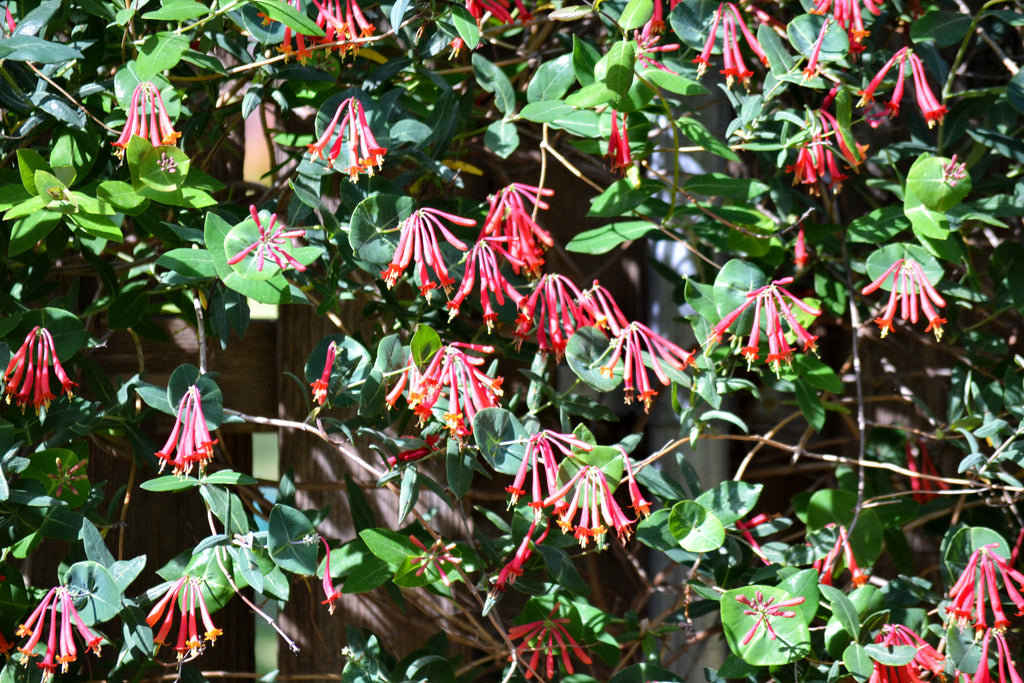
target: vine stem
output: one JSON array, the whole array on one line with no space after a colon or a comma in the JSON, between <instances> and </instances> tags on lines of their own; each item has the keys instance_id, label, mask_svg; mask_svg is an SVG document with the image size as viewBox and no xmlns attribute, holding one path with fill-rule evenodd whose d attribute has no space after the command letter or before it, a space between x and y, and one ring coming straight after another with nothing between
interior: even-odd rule
<instances>
[{"instance_id":1,"label":"vine stem","mask_svg":"<svg viewBox=\"0 0 1024 683\"><path fill-rule=\"evenodd\" d=\"M199 371L200 375L206 374L208 357L207 354L207 342L205 330L205 324L202 309L202 300L201 302L199 291L195 290L192 298L197 321L196 326L198 344L199 362Z\"/></svg>"}]
</instances>

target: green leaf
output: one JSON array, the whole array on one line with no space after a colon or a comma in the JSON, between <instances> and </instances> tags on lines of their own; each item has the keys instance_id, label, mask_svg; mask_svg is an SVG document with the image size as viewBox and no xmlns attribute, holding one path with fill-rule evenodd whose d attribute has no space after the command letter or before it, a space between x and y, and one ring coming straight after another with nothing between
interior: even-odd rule
<instances>
[{"instance_id":1,"label":"green leaf","mask_svg":"<svg viewBox=\"0 0 1024 683\"><path fill-rule=\"evenodd\" d=\"M914 660L917 653L917 648L913 646L907 645L886 646L876 643L872 643L864 646L865 651L871 659L889 667L905 666Z\"/></svg>"},{"instance_id":2,"label":"green leaf","mask_svg":"<svg viewBox=\"0 0 1024 683\"><path fill-rule=\"evenodd\" d=\"M195 18L209 14L211 10L208 6L193 0L171 0L162 4L160 9L148 12L141 17L146 20L181 21Z\"/></svg>"},{"instance_id":3,"label":"green leaf","mask_svg":"<svg viewBox=\"0 0 1024 683\"><path fill-rule=\"evenodd\" d=\"M139 49L139 54L135 65L136 73L142 78L147 80L178 65L182 55L189 47L189 38L184 35L165 32L147 37Z\"/></svg>"},{"instance_id":4,"label":"green leaf","mask_svg":"<svg viewBox=\"0 0 1024 683\"><path fill-rule=\"evenodd\" d=\"M792 72L796 65L796 58L787 52L780 38L773 28L765 24L761 24L758 28L756 36L769 61L769 67L772 74L778 76Z\"/></svg>"},{"instance_id":5,"label":"green leaf","mask_svg":"<svg viewBox=\"0 0 1024 683\"><path fill-rule=\"evenodd\" d=\"M474 53L471 60L478 83L482 89L495 95L495 106L506 116L511 115L515 109L515 92L511 83L501 68L497 66L478 53Z\"/></svg>"},{"instance_id":6,"label":"green leaf","mask_svg":"<svg viewBox=\"0 0 1024 683\"><path fill-rule=\"evenodd\" d=\"M308 36L317 37L325 37L325 31L306 15L285 2L278 0L252 0L251 4L259 8L264 14L272 19L280 22L298 33Z\"/></svg>"},{"instance_id":7,"label":"green leaf","mask_svg":"<svg viewBox=\"0 0 1024 683\"><path fill-rule=\"evenodd\" d=\"M693 501L681 501L673 506L669 519L669 530L684 550L697 553L709 552L721 547L725 539L725 532L721 521L700 504Z\"/></svg>"},{"instance_id":8,"label":"green leaf","mask_svg":"<svg viewBox=\"0 0 1024 683\"><path fill-rule=\"evenodd\" d=\"M847 596L841 591L829 585L821 584L818 589L829 602L834 617L845 631L855 641L860 637L860 623L857 610Z\"/></svg>"},{"instance_id":9,"label":"green leaf","mask_svg":"<svg viewBox=\"0 0 1024 683\"><path fill-rule=\"evenodd\" d=\"M377 275L380 268L388 264L393 257L397 241L392 239L393 230L412 214L415 208L415 200L406 196L374 194L359 203L353 210L349 228L349 243L356 256L365 263L363 268Z\"/></svg>"},{"instance_id":10,"label":"green leaf","mask_svg":"<svg viewBox=\"0 0 1024 683\"><path fill-rule=\"evenodd\" d=\"M603 82L593 82L571 95L565 100L566 104L579 109L589 109L614 102L618 97L616 93L612 90Z\"/></svg>"},{"instance_id":11,"label":"green leaf","mask_svg":"<svg viewBox=\"0 0 1024 683\"><path fill-rule=\"evenodd\" d=\"M566 22L579 20L588 16L594 12L594 8L586 6L576 5L572 6L564 6L549 13L546 18L552 21L562 21Z\"/></svg>"},{"instance_id":12,"label":"green leaf","mask_svg":"<svg viewBox=\"0 0 1024 683\"><path fill-rule=\"evenodd\" d=\"M571 55L565 54L555 59L542 63L532 78L527 88L527 102L532 103L546 101L559 101L572 85L575 80Z\"/></svg>"},{"instance_id":13,"label":"green leaf","mask_svg":"<svg viewBox=\"0 0 1024 683\"><path fill-rule=\"evenodd\" d=\"M903 210L897 206L888 206L875 209L853 220L847 231L847 239L854 242L881 244L889 243L897 235L910 226L908 219L904 215Z\"/></svg>"},{"instance_id":14,"label":"green leaf","mask_svg":"<svg viewBox=\"0 0 1024 683\"><path fill-rule=\"evenodd\" d=\"M508 475L516 475L525 454L525 444L528 434L519 421L512 413L502 408L490 407L479 411L474 415L472 423L474 439L482 457L488 462L495 471Z\"/></svg>"},{"instance_id":15,"label":"green leaf","mask_svg":"<svg viewBox=\"0 0 1024 683\"><path fill-rule=\"evenodd\" d=\"M35 195L40 193L36 186L35 181L36 171L42 171L51 172L50 166L42 156L35 150L28 148L19 148L16 152L20 177L25 188L30 194Z\"/></svg>"},{"instance_id":16,"label":"green leaf","mask_svg":"<svg viewBox=\"0 0 1024 683\"><path fill-rule=\"evenodd\" d=\"M696 175L687 180L683 189L690 193L704 195L708 197L724 197L739 202L750 202L758 198L769 190L768 186L759 180L747 178L734 178L722 173L712 173Z\"/></svg>"},{"instance_id":17,"label":"green leaf","mask_svg":"<svg viewBox=\"0 0 1024 683\"><path fill-rule=\"evenodd\" d=\"M619 98L626 96L633 82L634 75L635 51L632 42L624 39L614 44L609 51L606 57L606 70L604 80L604 85Z\"/></svg>"},{"instance_id":18,"label":"green leaf","mask_svg":"<svg viewBox=\"0 0 1024 683\"><path fill-rule=\"evenodd\" d=\"M783 608L783 612L794 616L764 616L744 603L777 605L793 599L792 595L779 588L770 586L754 585L728 591L721 597L720 606L723 629L730 650L746 662L756 666L778 666L799 660L810 652L810 633L807 624L797 606ZM771 633L761 619L766 618L772 627ZM737 599L742 597L745 602L741 602ZM746 610L755 614L745 614ZM773 631L776 638L770 637Z\"/></svg>"},{"instance_id":19,"label":"green leaf","mask_svg":"<svg viewBox=\"0 0 1024 683\"><path fill-rule=\"evenodd\" d=\"M520 142L517 128L514 122L503 119L491 123L485 131L484 142L487 148L503 159L508 158L518 147Z\"/></svg>"},{"instance_id":20,"label":"green leaf","mask_svg":"<svg viewBox=\"0 0 1024 683\"><path fill-rule=\"evenodd\" d=\"M374 555L395 568L409 557L423 554L412 543L407 535L385 529L365 529L358 534L370 551Z\"/></svg>"},{"instance_id":21,"label":"green leaf","mask_svg":"<svg viewBox=\"0 0 1024 683\"><path fill-rule=\"evenodd\" d=\"M652 232L659 231L661 226L649 221L637 220L612 223L577 234L564 248L570 252L593 254L602 254L613 250L621 244L640 238Z\"/></svg>"},{"instance_id":22,"label":"green leaf","mask_svg":"<svg viewBox=\"0 0 1024 683\"><path fill-rule=\"evenodd\" d=\"M695 96L709 93L708 89L698 82L685 77L681 75L652 66L644 69L640 74L641 77L659 87L672 93L684 96Z\"/></svg>"},{"instance_id":23,"label":"green leaf","mask_svg":"<svg viewBox=\"0 0 1024 683\"><path fill-rule=\"evenodd\" d=\"M706 151L731 161L739 162L739 158L729 147L712 135L705 125L693 117L685 116L675 121L682 134Z\"/></svg>"},{"instance_id":24,"label":"green leaf","mask_svg":"<svg viewBox=\"0 0 1024 683\"><path fill-rule=\"evenodd\" d=\"M838 22L819 14L803 14L791 20L787 25L787 34L793 47L804 57L810 58L826 21L829 25L820 48L819 59L823 62L835 61L845 58L849 50L849 42L846 32Z\"/></svg>"},{"instance_id":25,"label":"green leaf","mask_svg":"<svg viewBox=\"0 0 1024 683\"><path fill-rule=\"evenodd\" d=\"M963 179L955 181L952 185L946 181L945 167L953 162L950 158L926 155L920 156L911 167L907 176L905 190L908 199L912 193L927 209L938 212L948 211L961 202L971 190L970 175Z\"/></svg>"},{"instance_id":26,"label":"green leaf","mask_svg":"<svg viewBox=\"0 0 1024 683\"><path fill-rule=\"evenodd\" d=\"M64 575L63 583L70 588L75 607L87 625L90 626L110 620L121 610L121 592L117 583L106 568L96 562L82 561L72 565Z\"/></svg>"},{"instance_id":27,"label":"green leaf","mask_svg":"<svg viewBox=\"0 0 1024 683\"><path fill-rule=\"evenodd\" d=\"M10 243L8 247L8 255L13 257L30 249L44 239L61 222L62 214L52 211L42 210L40 205L40 210L36 210L26 217L16 220L11 227Z\"/></svg>"},{"instance_id":28,"label":"green leaf","mask_svg":"<svg viewBox=\"0 0 1024 683\"><path fill-rule=\"evenodd\" d=\"M842 659L844 665L851 674L859 681L866 681L873 675L874 669L874 665L863 646L855 642L847 647L843 653Z\"/></svg>"},{"instance_id":29,"label":"green leaf","mask_svg":"<svg viewBox=\"0 0 1024 683\"><path fill-rule=\"evenodd\" d=\"M254 485L258 484L258 480L251 476L246 474L229 470L221 470L208 475L202 479L204 484L231 485Z\"/></svg>"},{"instance_id":30,"label":"green leaf","mask_svg":"<svg viewBox=\"0 0 1024 683\"><path fill-rule=\"evenodd\" d=\"M597 63L600 61L601 55L593 45L582 40L574 35L573 40L572 62L574 74L580 85L585 87L595 82L595 71Z\"/></svg>"},{"instance_id":31,"label":"green leaf","mask_svg":"<svg viewBox=\"0 0 1024 683\"><path fill-rule=\"evenodd\" d=\"M184 152L172 145L162 145L153 148L143 155L139 163L139 179L145 185L159 192L173 192L180 189L184 186L190 167L190 159Z\"/></svg>"},{"instance_id":32,"label":"green leaf","mask_svg":"<svg viewBox=\"0 0 1024 683\"><path fill-rule=\"evenodd\" d=\"M817 392L807 381L802 378L798 378L795 382L795 398L800 409L808 423L815 431L820 431L824 424L826 417L826 410Z\"/></svg>"},{"instance_id":33,"label":"green leaf","mask_svg":"<svg viewBox=\"0 0 1024 683\"><path fill-rule=\"evenodd\" d=\"M464 6L458 5L451 5L451 18L457 32L466 44L468 49L473 50L480 44L480 30L475 18L469 12Z\"/></svg>"},{"instance_id":34,"label":"green leaf","mask_svg":"<svg viewBox=\"0 0 1024 683\"><path fill-rule=\"evenodd\" d=\"M168 492L185 490L193 488L200 485L200 481L192 477L172 475L167 475L148 480L142 483L139 487L145 490L155 492Z\"/></svg>"},{"instance_id":35,"label":"green leaf","mask_svg":"<svg viewBox=\"0 0 1024 683\"><path fill-rule=\"evenodd\" d=\"M972 22L972 16L958 11L940 10L932 9L920 17L914 20L910 25L910 34L913 42L934 42L937 47L947 47L959 43L967 33Z\"/></svg>"},{"instance_id":36,"label":"green leaf","mask_svg":"<svg viewBox=\"0 0 1024 683\"><path fill-rule=\"evenodd\" d=\"M729 525L745 516L756 504L763 486L759 484L750 484L746 482L729 480L721 483L713 489L704 492L695 500L724 525Z\"/></svg>"},{"instance_id":37,"label":"green leaf","mask_svg":"<svg viewBox=\"0 0 1024 683\"><path fill-rule=\"evenodd\" d=\"M610 391L620 384L622 376L622 363L618 363L612 368L606 370L605 367L611 359L609 341L601 331L593 327L584 327L577 330L570 339L566 347L565 358L573 372L585 383L596 390L604 392Z\"/></svg>"},{"instance_id":38,"label":"green leaf","mask_svg":"<svg viewBox=\"0 0 1024 683\"><path fill-rule=\"evenodd\" d=\"M276 504L270 514L268 522L268 540L267 545L270 556L277 566L285 571L307 575L315 575L317 568L318 535L311 522L302 512L291 507Z\"/></svg>"},{"instance_id":39,"label":"green leaf","mask_svg":"<svg viewBox=\"0 0 1024 683\"><path fill-rule=\"evenodd\" d=\"M903 243L891 243L872 253L866 261L867 276L871 281L875 281L883 275L894 262L901 259L913 260L920 265L924 274L933 285L938 283L944 277L944 270L937 260L933 257L921 246ZM892 291L895 284L894 279L891 274L881 285L881 289L885 291Z\"/></svg>"},{"instance_id":40,"label":"green leaf","mask_svg":"<svg viewBox=\"0 0 1024 683\"><path fill-rule=\"evenodd\" d=\"M177 248L163 253L156 261L156 266L172 270L177 280L185 282L200 282L216 278L216 269L209 251L203 249Z\"/></svg>"},{"instance_id":41,"label":"green leaf","mask_svg":"<svg viewBox=\"0 0 1024 683\"><path fill-rule=\"evenodd\" d=\"M630 0L622 12L618 21L619 27L624 33L639 28L648 22L652 18L654 10L653 0Z\"/></svg>"},{"instance_id":42,"label":"green leaf","mask_svg":"<svg viewBox=\"0 0 1024 683\"><path fill-rule=\"evenodd\" d=\"M410 344L410 347L413 359L418 368L424 370L433 357L443 346L439 335L433 329L426 325L418 325Z\"/></svg>"},{"instance_id":43,"label":"green leaf","mask_svg":"<svg viewBox=\"0 0 1024 683\"><path fill-rule=\"evenodd\" d=\"M12 62L33 62L44 65L49 64L58 64L69 61L83 59L82 53L78 50L67 45L55 42L51 42L35 36L23 35L12 35L12 36L0 39L0 61L4 60Z\"/></svg>"}]
</instances>

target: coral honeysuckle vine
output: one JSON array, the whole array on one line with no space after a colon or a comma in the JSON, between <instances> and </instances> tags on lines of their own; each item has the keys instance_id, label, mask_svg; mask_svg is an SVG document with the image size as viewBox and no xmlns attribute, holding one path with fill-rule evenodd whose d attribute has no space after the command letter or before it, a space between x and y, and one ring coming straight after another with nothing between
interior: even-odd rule
<instances>
[{"instance_id":1,"label":"coral honeysuckle vine","mask_svg":"<svg viewBox=\"0 0 1024 683\"><path fill-rule=\"evenodd\" d=\"M1024 460L1024 175L1021 7L1009 0L974 6L924 0L604 1L237 0L227 3L9 0L0 27L0 364L0 654L0 681L135 680L555 681L896 681L1019 682L1023 604ZM273 430L281 466L249 468L249 437ZM253 614L279 646L276 666L247 636Z\"/></svg>"}]
</instances>

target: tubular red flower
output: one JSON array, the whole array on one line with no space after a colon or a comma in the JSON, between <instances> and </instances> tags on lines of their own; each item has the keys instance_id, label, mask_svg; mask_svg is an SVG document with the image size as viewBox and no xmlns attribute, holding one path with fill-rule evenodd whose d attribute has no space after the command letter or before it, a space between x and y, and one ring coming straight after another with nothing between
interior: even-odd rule
<instances>
[{"instance_id":1,"label":"tubular red flower","mask_svg":"<svg viewBox=\"0 0 1024 683\"><path fill-rule=\"evenodd\" d=\"M347 143L350 166L346 169L353 183L361 172L372 176L374 166L381 168L387 149L379 146L367 122L363 105L355 96L346 99L339 106L331 122L317 141L307 146L312 157L325 159L331 168L342 152L342 145ZM333 136L335 141L325 158L324 151Z\"/></svg>"},{"instance_id":2,"label":"tubular red flower","mask_svg":"<svg viewBox=\"0 0 1024 683\"><path fill-rule=\"evenodd\" d=\"M623 175L634 163L631 154L627 128L627 114L622 114L621 128L618 122L620 113L612 110L612 125L607 152L604 157L609 161L613 173Z\"/></svg>"},{"instance_id":3,"label":"tubular red flower","mask_svg":"<svg viewBox=\"0 0 1024 683\"><path fill-rule=\"evenodd\" d=\"M468 252L465 263L465 270L462 282L456 294L446 305L449 310L449 320L454 319L459 313L462 304L467 296L472 292L478 277L480 282L480 298L484 321L490 332L497 319L497 313L492 303L492 294L498 306L504 305L506 295L518 306L523 297L507 280L501 272L497 256L501 256L516 268L517 262L520 266L525 265L502 246L509 241L507 237L481 237Z\"/></svg>"},{"instance_id":4,"label":"tubular red flower","mask_svg":"<svg viewBox=\"0 0 1024 683\"><path fill-rule=\"evenodd\" d=\"M421 294L429 300L431 291L437 286L428 273L428 267L433 271L441 286L448 293L454 283L443 260L437 237L438 230L447 243L461 251L467 251L467 245L453 235L441 221L442 218L461 226L471 227L476 225L476 221L451 214L433 208L421 208L408 217L401 226L399 242L391 262L381 274L390 289L393 285L415 258Z\"/></svg>"},{"instance_id":5,"label":"tubular red flower","mask_svg":"<svg viewBox=\"0 0 1024 683\"><path fill-rule=\"evenodd\" d=\"M50 389L49 370L52 364L54 374L61 386L60 391L71 398L76 383L70 380L58 359L52 334L45 328L36 325L26 336L22 344L12 357L3 375L4 391L8 404L13 400L23 411L27 404L31 403L37 414L43 409L47 408L56 397Z\"/></svg>"},{"instance_id":6,"label":"tubular red flower","mask_svg":"<svg viewBox=\"0 0 1024 683\"><path fill-rule=\"evenodd\" d=\"M530 505L538 512L545 504L545 496L551 496L558 488L556 480L559 465L555 460L554 449L558 450L566 457L571 457L573 447L588 452L594 449L592 445L570 434L563 434L548 430L531 435L527 441L523 459L512 484L505 489L511 495L509 507L514 506L520 497L526 493L523 488L528 472L532 472L531 500ZM540 469L544 469L544 482L547 490L546 494L542 493L542 484L540 476Z\"/></svg>"},{"instance_id":7,"label":"tubular red flower","mask_svg":"<svg viewBox=\"0 0 1024 683\"><path fill-rule=\"evenodd\" d=\"M914 81L915 93L918 106L922 113L929 128L933 127L936 122L941 122L946 112L946 107L938 102L928 84L921 59L914 54L910 54L910 59Z\"/></svg>"},{"instance_id":8,"label":"tubular red flower","mask_svg":"<svg viewBox=\"0 0 1024 683\"><path fill-rule=\"evenodd\" d=\"M333 341L328 345L324 368L321 377L312 383L311 386L314 402L322 406L326 402L330 380L336 356L337 346Z\"/></svg>"},{"instance_id":9,"label":"tubular red flower","mask_svg":"<svg viewBox=\"0 0 1024 683\"><path fill-rule=\"evenodd\" d=\"M543 502L543 506L555 506L558 525L566 532L571 529L582 547L586 547L590 539L595 539L599 546L604 544L604 536L609 528L614 528L623 543L631 534L633 521L627 518L615 500L604 473L599 467L587 465L580 468L565 485L549 495ZM571 491L573 495L568 505L563 504ZM575 525L573 521L578 511L580 515L579 520Z\"/></svg>"},{"instance_id":10,"label":"tubular red flower","mask_svg":"<svg viewBox=\"0 0 1024 683\"><path fill-rule=\"evenodd\" d=\"M93 651L96 656L100 654L102 638L86 626L74 605L74 599L69 588L64 586L58 586L51 589L25 622L20 625L17 631L17 636L28 636L28 641L18 649L28 659L35 656L34 650L41 639L47 612L49 612L49 627L45 654L42 660L36 666L44 671L44 678L54 673L59 665L62 672L67 672L70 663L76 661L78 652L74 637L76 631L85 644L86 649ZM61 611L59 615L57 611L58 605Z\"/></svg>"},{"instance_id":11,"label":"tubular red flower","mask_svg":"<svg viewBox=\"0 0 1024 683\"><path fill-rule=\"evenodd\" d=\"M503 591L524 573L524 565L531 555L535 546L540 544L546 539L550 526L545 526L543 531L534 542L532 538L537 526L538 520L534 520L531 525L526 535L518 547L511 561L504 566L493 581L494 584L490 591L491 597Z\"/></svg>"},{"instance_id":12,"label":"tubular red flower","mask_svg":"<svg viewBox=\"0 0 1024 683\"><path fill-rule=\"evenodd\" d=\"M862 289L861 293L865 295L872 293L880 287L892 276L890 298L883 314L875 320L881 331L882 339L892 328L898 302L900 306L900 318L916 323L918 317L918 306L927 318L929 323L925 331L934 333L937 341L940 341L943 332L942 325L947 322L936 313L934 306L945 307L945 302L925 275L920 265L912 259L900 259L895 262L877 279Z\"/></svg>"},{"instance_id":13,"label":"tubular red flower","mask_svg":"<svg viewBox=\"0 0 1024 683\"><path fill-rule=\"evenodd\" d=\"M663 386L669 386L671 381L664 371L662 363L666 363L674 369L681 372L694 362L695 353L683 349L639 322L632 322L612 339L612 354L609 362L600 368L600 373L611 377L620 358L624 361L623 379L625 387L625 402L630 403L636 396L644 405L645 411L649 411L653 398L657 393L651 386L647 373L649 366ZM643 358L646 351L648 359Z\"/></svg>"},{"instance_id":14,"label":"tubular red flower","mask_svg":"<svg viewBox=\"0 0 1024 683\"><path fill-rule=\"evenodd\" d=\"M613 336L618 336L629 323L608 290L599 284L598 280L594 280L592 286L587 290L581 293L577 300L581 312L585 313L588 321L585 325L593 325L605 330Z\"/></svg>"},{"instance_id":15,"label":"tubular red flower","mask_svg":"<svg viewBox=\"0 0 1024 683\"><path fill-rule=\"evenodd\" d=\"M161 461L160 471L168 464L172 464L174 475L184 475L190 473L197 464L201 473L213 457L213 447L217 442L210 434L202 411L200 391L195 384L186 390L179 403L174 426L170 435L163 448L154 455Z\"/></svg>"},{"instance_id":16,"label":"tubular red flower","mask_svg":"<svg viewBox=\"0 0 1024 683\"><path fill-rule=\"evenodd\" d=\"M336 606L335 604L342 596L342 592L334 587L331 571L330 560L331 551L326 539L320 537L326 552L324 577L323 575L322 586L325 597L321 604L328 604L329 614L333 615Z\"/></svg>"},{"instance_id":17,"label":"tubular red flower","mask_svg":"<svg viewBox=\"0 0 1024 683\"><path fill-rule=\"evenodd\" d=\"M120 136L112 145L118 148L118 153L122 154L134 134L147 139L155 146L175 144L180 134L174 130L157 86L149 81L143 81L136 86L131 97L126 124Z\"/></svg>"},{"instance_id":18,"label":"tubular red flower","mask_svg":"<svg viewBox=\"0 0 1024 683\"><path fill-rule=\"evenodd\" d=\"M527 201L534 205L534 212L538 209L548 209L549 205L541 198L554 195L554 191L548 188L541 188L513 182L489 198L489 211L485 219L481 236L501 237L507 242L507 249L514 272L518 274L523 270L530 276L538 275L544 263L543 252L554 244L551 234L540 227L526 208Z\"/></svg>"},{"instance_id":19,"label":"tubular red flower","mask_svg":"<svg viewBox=\"0 0 1024 683\"><path fill-rule=\"evenodd\" d=\"M541 676L536 668L539 662L539 655L543 653L546 657L545 675L549 679L554 676L556 655L569 675L574 673L573 665L568 655L569 650L579 660L587 665L593 662L580 644L575 640L565 627L571 620L567 618L553 618L559 607L557 603L545 619L513 626L509 631L509 639L522 641L516 649L516 655L522 659L527 653L532 653L525 679L529 679L534 675Z\"/></svg>"},{"instance_id":20,"label":"tubular red flower","mask_svg":"<svg viewBox=\"0 0 1024 683\"><path fill-rule=\"evenodd\" d=\"M223 634L222 630L214 626L203 595L199 579L183 576L170 585L162 598L154 605L146 619L147 623L151 628L161 621L161 627L154 637L154 644L167 646L166 639L174 623L175 607L179 608L179 622L178 636L175 648L178 660L199 655L206 649L204 642L215 643L217 637ZM198 608L205 633L200 636L196 614Z\"/></svg>"},{"instance_id":21,"label":"tubular red flower","mask_svg":"<svg viewBox=\"0 0 1024 683\"><path fill-rule=\"evenodd\" d=\"M578 328L589 324L588 316L577 302L581 296L581 292L571 280L560 274L550 274L542 277L529 295L521 298L518 304L519 310L516 322L515 339L516 349L527 339L536 322L536 334L539 350L543 355L554 351L556 359L561 359L568 341Z\"/></svg>"}]
</instances>

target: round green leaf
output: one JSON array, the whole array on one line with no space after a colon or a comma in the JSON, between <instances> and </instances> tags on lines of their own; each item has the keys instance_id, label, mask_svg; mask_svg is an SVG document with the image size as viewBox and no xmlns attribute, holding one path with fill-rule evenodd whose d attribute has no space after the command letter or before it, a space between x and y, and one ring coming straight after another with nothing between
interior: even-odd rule
<instances>
[{"instance_id":1,"label":"round green leaf","mask_svg":"<svg viewBox=\"0 0 1024 683\"><path fill-rule=\"evenodd\" d=\"M741 596L754 605L761 604L775 605L794 598L789 593L776 587L755 585L728 591L721 598L721 615L724 634L731 650L747 663L757 666L775 666L797 661L810 653L810 633L802 612L796 606L780 608L783 613L794 613L794 616L769 615L765 616L776 637L772 638L760 614L745 614L746 611L756 611L736 599ZM743 643L753 628L753 634L747 643Z\"/></svg>"},{"instance_id":2,"label":"round green leaf","mask_svg":"<svg viewBox=\"0 0 1024 683\"><path fill-rule=\"evenodd\" d=\"M807 510L807 525L810 530L820 530L833 523L848 528L853 519L857 500L856 494L848 491L836 489L825 489L816 492L809 500ZM856 526L850 536L850 545L858 562L868 565L872 564L881 554L883 542L883 527L877 515L873 510L861 510Z\"/></svg>"},{"instance_id":3,"label":"round green leaf","mask_svg":"<svg viewBox=\"0 0 1024 683\"><path fill-rule=\"evenodd\" d=\"M369 197L358 204L352 214L349 229L349 243L357 258L368 264L364 268L375 274L392 260L397 242L397 234L394 230L415 210L415 202L409 197L404 196L376 194Z\"/></svg>"},{"instance_id":4,"label":"round green leaf","mask_svg":"<svg viewBox=\"0 0 1024 683\"><path fill-rule=\"evenodd\" d=\"M610 391L620 384L623 370L621 361L614 367L611 374L607 374L602 368L611 360L609 340L601 331L593 327L585 327L577 330L570 339L566 347L565 357L571 369L582 381L596 390L604 392Z\"/></svg>"},{"instance_id":5,"label":"round green leaf","mask_svg":"<svg viewBox=\"0 0 1024 683\"><path fill-rule=\"evenodd\" d=\"M481 410L474 415L472 423L472 433L480 453L496 472L509 475L516 475L525 454L525 442L528 436L525 429L512 413L502 408L494 407Z\"/></svg>"},{"instance_id":6,"label":"round green leaf","mask_svg":"<svg viewBox=\"0 0 1024 683\"><path fill-rule=\"evenodd\" d=\"M190 159L186 154L175 146L163 145L153 148L143 155L139 167L139 177L142 182L155 190L162 192L170 192L181 189L184 185L190 166Z\"/></svg>"},{"instance_id":7,"label":"round green leaf","mask_svg":"<svg viewBox=\"0 0 1024 683\"><path fill-rule=\"evenodd\" d=\"M98 563L90 561L82 561L71 566L64 576L63 582L70 590L76 609L82 617L85 623L90 626L107 621L118 614L121 604L121 592L108 570Z\"/></svg>"},{"instance_id":8,"label":"round green leaf","mask_svg":"<svg viewBox=\"0 0 1024 683\"><path fill-rule=\"evenodd\" d=\"M915 161L908 173L906 184L906 192L915 196L926 207L931 210L941 212L947 211L961 202L971 190L971 176L955 181L953 185L946 181L945 167L952 163L951 158L923 155Z\"/></svg>"},{"instance_id":9,"label":"round green leaf","mask_svg":"<svg viewBox=\"0 0 1024 683\"><path fill-rule=\"evenodd\" d=\"M303 513L291 507L276 504L271 511L268 522L268 550L272 559L278 567L285 571L307 575L314 575L317 570L318 536L313 525Z\"/></svg>"},{"instance_id":10,"label":"round green leaf","mask_svg":"<svg viewBox=\"0 0 1024 683\"><path fill-rule=\"evenodd\" d=\"M726 263L715 279L714 292L715 308L719 317L715 320L708 321L715 325L723 318L748 301L747 294L767 284L767 278L757 266L749 262L737 259L733 259ZM753 305L729 328L732 333L738 335L749 332L753 317Z\"/></svg>"},{"instance_id":11,"label":"round green leaf","mask_svg":"<svg viewBox=\"0 0 1024 683\"><path fill-rule=\"evenodd\" d=\"M84 345L89 336L80 318L70 311L59 308L42 308L22 313L19 322L7 336L8 345L14 350L19 348L31 330L37 326L47 329L53 338L55 351L59 360L65 362Z\"/></svg>"},{"instance_id":12,"label":"round green leaf","mask_svg":"<svg viewBox=\"0 0 1024 683\"><path fill-rule=\"evenodd\" d=\"M673 506L669 519L669 530L684 550L697 553L714 551L724 543L725 533L722 523L701 505L693 501L682 501Z\"/></svg>"},{"instance_id":13,"label":"round green leaf","mask_svg":"<svg viewBox=\"0 0 1024 683\"><path fill-rule=\"evenodd\" d=\"M916 261L921 267L924 274L933 285L939 282L944 274L944 270L937 260L924 248L915 244L899 243L893 243L885 246L871 254L868 258L866 264L868 278L873 281L882 276L895 261L902 259L908 259ZM894 279L891 274L881 285L881 289L890 292L893 288Z\"/></svg>"},{"instance_id":14,"label":"round green leaf","mask_svg":"<svg viewBox=\"0 0 1024 683\"><path fill-rule=\"evenodd\" d=\"M819 60L827 62L845 58L849 50L849 41L845 31L836 21L819 14L803 14L790 21L787 26L787 34L793 47L804 57L810 58L820 35L823 26L827 20L829 25L823 38L819 55Z\"/></svg>"}]
</instances>

